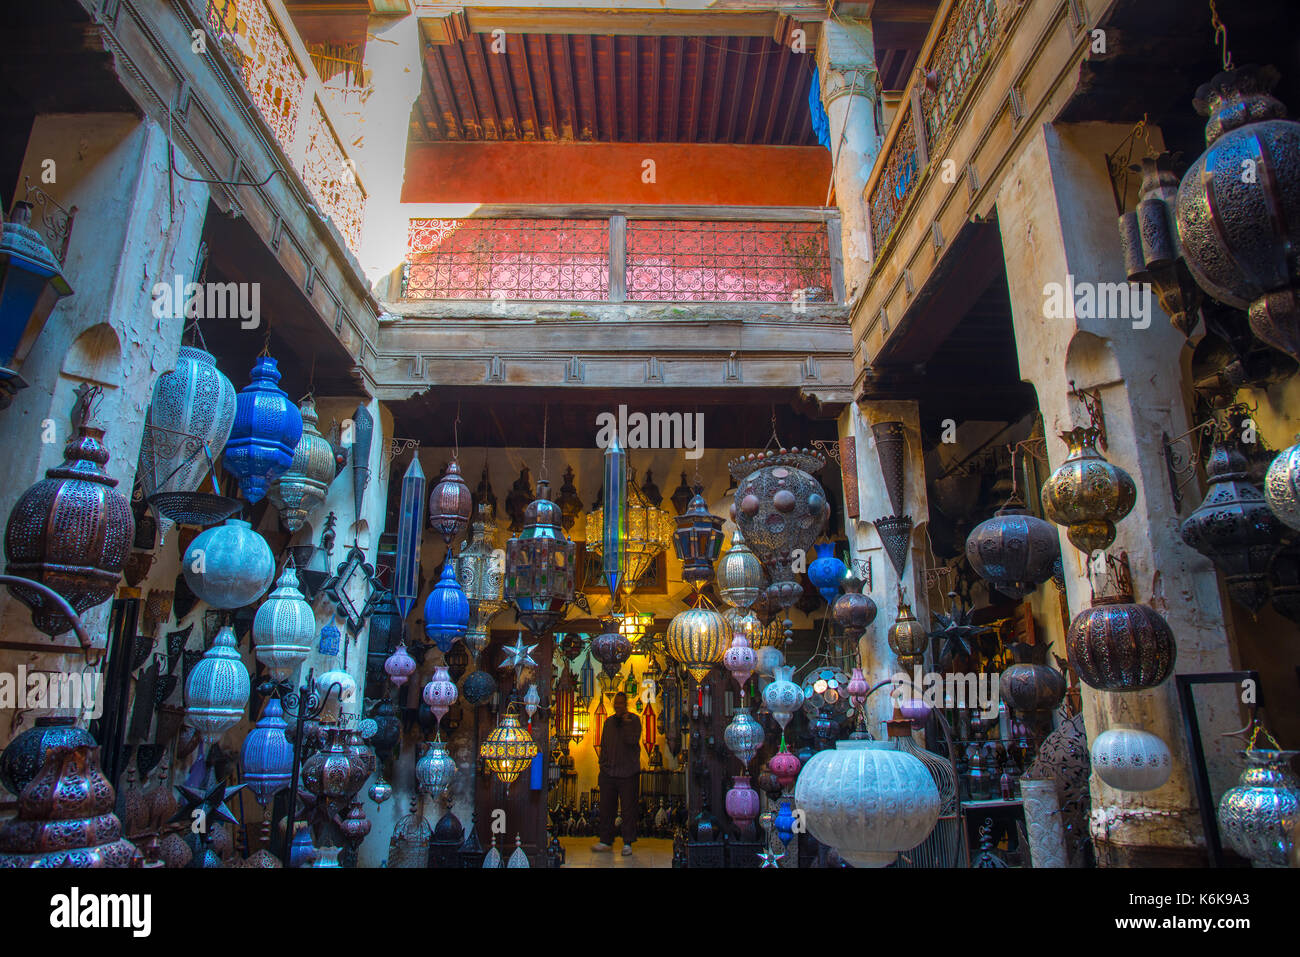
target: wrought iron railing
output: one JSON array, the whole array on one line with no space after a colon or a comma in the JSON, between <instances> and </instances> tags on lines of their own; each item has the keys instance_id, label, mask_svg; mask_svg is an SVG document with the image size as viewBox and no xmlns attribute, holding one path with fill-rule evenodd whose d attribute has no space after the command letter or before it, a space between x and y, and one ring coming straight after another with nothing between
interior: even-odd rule
<instances>
[{"instance_id":1,"label":"wrought iron railing","mask_svg":"<svg viewBox=\"0 0 1300 957\"><path fill-rule=\"evenodd\" d=\"M410 219L401 293L402 299L688 302L834 302L842 283L832 248L839 231L839 221L824 211L815 219L669 218L663 213L601 212L586 217L506 216L483 215L464 219Z\"/></svg>"},{"instance_id":2,"label":"wrought iron railing","mask_svg":"<svg viewBox=\"0 0 1300 957\"><path fill-rule=\"evenodd\" d=\"M936 151L947 130L949 122L975 79L982 70L997 33L999 24L997 0L968 0L952 7L925 67L930 79L921 87L921 102L926 128L926 135L932 151Z\"/></svg>"},{"instance_id":3,"label":"wrought iron railing","mask_svg":"<svg viewBox=\"0 0 1300 957\"><path fill-rule=\"evenodd\" d=\"M354 253L359 247L365 191L320 98L324 87L304 46L289 36L268 0L207 0L206 20L211 36L216 39L236 70L252 100L309 189L323 215L333 221Z\"/></svg>"}]
</instances>

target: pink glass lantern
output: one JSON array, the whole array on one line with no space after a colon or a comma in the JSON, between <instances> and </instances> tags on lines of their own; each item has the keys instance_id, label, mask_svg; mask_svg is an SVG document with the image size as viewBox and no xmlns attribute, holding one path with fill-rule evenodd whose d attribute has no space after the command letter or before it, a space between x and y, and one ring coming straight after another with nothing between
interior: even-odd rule
<instances>
[{"instance_id":1,"label":"pink glass lantern","mask_svg":"<svg viewBox=\"0 0 1300 957\"><path fill-rule=\"evenodd\" d=\"M729 671L739 687L743 689L745 684L753 673L757 665L757 655L746 635L741 630L735 630L733 634L732 642L723 656L723 665Z\"/></svg>"},{"instance_id":2,"label":"pink glass lantern","mask_svg":"<svg viewBox=\"0 0 1300 957\"><path fill-rule=\"evenodd\" d=\"M757 818L759 811L759 795L752 787L747 776L742 775L733 777L733 787L725 793L725 808L728 815L738 826L750 824Z\"/></svg>"},{"instance_id":3,"label":"pink glass lantern","mask_svg":"<svg viewBox=\"0 0 1300 957\"><path fill-rule=\"evenodd\" d=\"M771 758L768 764L769 768L780 784L783 790L789 790L793 785L801 768L801 763L798 757L787 749L783 737L781 750Z\"/></svg>"},{"instance_id":4,"label":"pink glass lantern","mask_svg":"<svg viewBox=\"0 0 1300 957\"><path fill-rule=\"evenodd\" d=\"M458 698L458 691L455 683L451 681L448 669L444 666L435 667L433 676L423 690L423 699L439 722Z\"/></svg>"},{"instance_id":5,"label":"pink glass lantern","mask_svg":"<svg viewBox=\"0 0 1300 957\"><path fill-rule=\"evenodd\" d=\"M383 667L385 672L394 685L402 687L417 668L417 664L407 651L404 642L400 642L397 648L385 661Z\"/></svg>"},{"instance_id":6,"label":"pink glass lantern","mask_svg":"<svg viewBox=\"0 0 1300 957\"><path fill-rule=\"evenodd\" d=\"M869 688L862 671L860 667L855 667L846 688L849 699L855 709L860 709L865 703Z\"/></svg>"}]
</instances>

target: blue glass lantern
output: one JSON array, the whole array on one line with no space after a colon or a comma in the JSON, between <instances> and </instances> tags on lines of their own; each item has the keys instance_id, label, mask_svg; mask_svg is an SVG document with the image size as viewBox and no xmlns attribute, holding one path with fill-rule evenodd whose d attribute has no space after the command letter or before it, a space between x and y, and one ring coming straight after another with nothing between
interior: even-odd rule
<instances>
[{"instance_id":1,"label":"blue glass lantern","mask_svg":"<svg viewBox=\"0 0 1300 957\"><path fill-rule=\"evenodd\" d=\"M463 637L468 627L470 614L469 602L456 577L453 561L448 560L444 564L440 579L427 598L424 606L425 634L444 654L450 650L455 641Z\"/></svg>"},{"instance_id":2,"label":"blue glass lantern","mask_svg":"<svg viewBox=\"0 0 1300 957\"><path fill-rule=\"evenodd\" d=\"M0 231L0 407L7 403L8 397L27 384L15 370L30 351L58 300L73 293L62 272L59 263L38 232L30 226L32 206L25 202L16 202L9 220Z\"/></svg>"},{"instance_id":3,"label":"blue glass lantern","mask_svg":"<svg viewBox=\"0 0 1300 957\"><path fill-rule=\"evenodd\" d=\"M777 814L774 822L778 836L784 845L788 845L793 836L794 820L791 801L784 797L780 802Z\"/></svg>"},{"instance_id":4,"label":"blue glass lantern","mask_svg":"<svg viewBox=\"0 0 1300 957\"><path fill-rule=\"evenodd\" d=\"M269 356L260 356L252 369L250 384L237 394L235 420L223 455L225 470L236 476L241 491L250 503L255 504L263 498L272 480L287 471L292 464L295 450L302 436L303 420L297 407L277 384L281 377L275 360Z\"/></svg>"},{"instance_id":5,"label":"blue glass lantern","mask_svg":"<svg viewBox=\"0 0 1300 957\"><path fill-rule=\"evenodd\" d=\"M321 630L319 644L319 654L329 656L337 655L340 649L341 632L331 619Z\"/></svg>"},{"instance_id":6,"label":"blue glass lantern","mask_svg":"<svg viewBox=\"0 0 1300 957\"><path fill-rule=\"evenodd\" d=\"M269 698L260 720L244 740L241 757L245 781L262 807L267 807L275 792L290 785L293 757L293 747L286 736L287 727L279 698Z\"/></svg>"},{"instance_id":7,"label":"blue glass lantern","mask_svg":"<svg viewBox=\"0 0 1300 957\"><path fill-rule=\"evenodd\" d=\"M403 477L400 503L397 541L395 582L393 594L399 612L404 620L417 601L419 588L420 555L424 515L424 493L426 480L420 464L417 450Z\"/></svg>"},{"instance_id":8,"label":"blue glass lantern","mask_svg":"<svg viewBox=\"0 0 1300 957\"><path fill-rule=\"evenodd\" d=\"M817 558L808 565L807 574L809 579L817 589L828 605L832 605L838 596L841 584L848 571L844 562L834 555L834 544L827 543L814 545Z\"/></svg>"}]
</instances>

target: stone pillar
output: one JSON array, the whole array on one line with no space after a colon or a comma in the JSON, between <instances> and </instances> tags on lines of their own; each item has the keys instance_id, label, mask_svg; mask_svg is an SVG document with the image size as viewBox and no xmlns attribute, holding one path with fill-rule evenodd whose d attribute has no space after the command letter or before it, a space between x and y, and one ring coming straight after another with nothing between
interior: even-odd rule
<instances>
[{"instance_id":1,"label":"stone pillar","mask_svg":"<svg viewBox=\"0 0 1300 957\"><path fill-rule=\"evenodd\" d=\"M863 400L849 406L839 417L840 437L853 436L855 448L855 461L842 467L857 469L857 518L851 517L852 503L846 502L845 529L853 559L871 563L873 583L869 593L878 610L876 618L858 644L864 675L871 686L900 671L896 656L888 646L887 633L899 610L899 586L903 585L915 616L928 626L930 618L924 581L925 544L928 510L918 404L914 401L891 401ZM911 546L901 579L889 557L873 522L894 512L886 487L872 426L888 421L902 421L905 435L903 511L913 519ZM882 732L882 722L892 716L892 704L884 688L873 695L867 704L869 728L878 737Z\"/></svg>"},{"instance_id":2,"label":"stone pillar","mask_svg":"<svg viewBox=\"0 0 1300 957\"><path fill-rule=\"evenodd\" d=\"M1234 665L1217 578L1209 561L1182 543L1163 456L1162 432L1175 437L1189 430L1180 360L1184 342L1151 296L1148 318L1048 318L1059 314L1044 307L1050 284L1123 283L1125 274L1117 237L1116 216L1103 155L1127 134L1127 127L1109 124L1045 126L1032 135L1006 175L997 202L1021 375L1035 387L1044 421L1050 467L1059 466L1067 449L1056 433L1088 421L1082 406L1067 395L1072 387L1099 391L1104 408L1109 460L1127 470L1138 486L1137 500L1109 553L1128 552L1136 597L1164 613L1178 641L1178 672L1230 670ZM1119 792L1092 778L1092 831L1102 864L1204 864L1203 840L1175 689L1171 681L1152 691L1122 695L1083 689L1083 706L1089 741L1104 729L1126 722L1157 734L1169 745L1176 763L1171 781L1153 792ZM1244 724L1233 688L1214 686L1198 690L1196 700L1215 793L1234 779L1233 742L1219 735ZM1091 601L1087 561L1067 540L1062 528L1060 538L1070 612L1075 615Z\"/></svg>"},{"instance_id":3,"label":"stone pillar","mask_svg":"<svg viewBox=\"0 0 1300 957\"><path fill-rule=\"evenodd\" d=\"M371 91L358 123L361 138L354 154L367 197L359 259L364 273L379 298L398 298L401 266L406 252L407 227L400 208L410 116L420 90L422 42L416 15L400 17L371 17L368 24L363 68Z\"/></svg>"},{"instance_id":4,"label":"stone pillar","mask_svg":"<svg viewBox=\"0 0 1300 957\"><path fill-rule=\"evenodd\" d=\"M868 213L863 193L879 149L879 133L876 122L877 79L872 33L869 23L861 21L827 20L823 25L816 53L822 100L828 117L836 201L841 213L845 290L849 299L865 285L872 254Z\"/></svg>"}]
</instances>

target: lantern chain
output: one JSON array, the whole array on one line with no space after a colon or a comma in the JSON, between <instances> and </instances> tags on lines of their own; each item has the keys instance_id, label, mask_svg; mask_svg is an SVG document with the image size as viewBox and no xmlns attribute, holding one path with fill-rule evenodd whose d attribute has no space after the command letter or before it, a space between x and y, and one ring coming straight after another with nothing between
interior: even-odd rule
<instances>
[{"instance_id":1,"label":"lantern chain","mask_svg":"<svg viewBox=\"0 0 1300 957\"><path fill-rule=\"evenodd\" d=\"M1209 0L1209 6L1211 18L1210 22L1214 30L1214 45L1222 47L1222 65L1224 72L1234 70L1232 54L1228 48L1227 28L1220 18L1216 6L1215 0Z\"/></svg>"}]
</instances>

